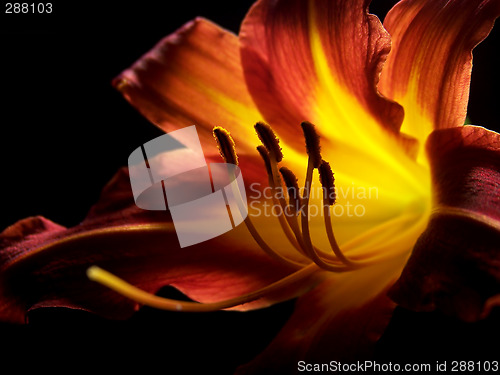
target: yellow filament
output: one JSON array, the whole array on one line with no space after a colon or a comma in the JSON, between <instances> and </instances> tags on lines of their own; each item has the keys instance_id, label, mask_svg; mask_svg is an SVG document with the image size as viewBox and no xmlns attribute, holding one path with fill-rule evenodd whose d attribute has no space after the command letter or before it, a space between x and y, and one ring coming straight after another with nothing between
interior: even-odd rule
<instances>
[{"instance_id":1,"label":"yellow filament","mask_svg":"<svg viewBox=\"0 0 500 375\"><path fill-rule=\"evenodd\" d=\"M283 264L297 268L303 267L304 265L303 263L299 263L284 257L280 254L272 249L265 241L260 235L255 227L252 222L248 215L244 221L248 230L257 243L265 253L274 259Z\"/></svg>"},{"instance_id":2,"label":"yellow filament","mask_svg":"<svg viewBox=\"0 0 500 375\"><path fill-rule=\"evenodd\" d=\"M284 214L277 215L282 229L290 243L303 255L302 249L303 245L297 221L296 216L291 217L286 214L286 203L282 195L278 190L278 188L282 188L278 174L277 161L273 151L270 153L271 175L269 178L269 182L272 192L272 199L274 204L279 204L281 211Z\"/></svg>"},{"instance_id":3,"label":"yellow filament","mask_svg":"<svg viewBox=\"0 0 500 375\"><path fill-rule=\"evenodd\" d=\"M287 266L290 266L294 268L302 268L305 264L287 258L282 255L271 248L260 235L254 225L250 218L250 215L247 215L244 222L249 232L254 239L263 251L269 256L279 262ZM238 184L231 184L231 186L234 196L238 198L236 200L239 204L243 200ZM230 172L232 175L232 179L235 180L234 172ZM243 207L239 207L240 212L244 212Z\"/></svg>"},{"instance_id":4,"label":"yellow filament","mask_svg":"<svg viewBox=\"0 0 500 375\"><path fill-rule=\"evenodd\" d=\"M273 202L280 204L282 215L277 215L282 228L290 242L302 255L306 255L303 250L304 244L298 223L297 216L295 215L290 216L286 214L286 202L283 197L278 191L278 186L281 187L278 177L278 171L276 158L272 152L270 155L271 172L272 174L269 179L272 191L273 191ZM284 217L284 216L286 217L286 222Z\"/></svg>"},{"instance_id":5,"label":"yellow filament","mask_svg":"<svg viewBox=\"0 0 500 375\"><path fill-rule=\"evenodd\" d=\"M310 157L309 157L306 175L303 199L302 198L303 206L301 211L302 213L302 218L301 222L302 226L302 232L306 253L319 267L332 272L344 272L353 270L353 267L348 265L340 266L331 264L324 261L318 254L317 249L313 246L310 234L309 225L309 207L308 209L313 174L314 168Z\"/></svg>"},{"instance_id":6,"label":"yellow filament","mask_svg":"<svg viewBox=\"0 0 500 375\"><path fill-rule=\"evenodd\" d=\"M344 263L349 266L355 268L364 267L370 264L367 262L360 262L353 260L347 258L342 251L339 246L336 240L332 227L331 217L329 208L330 207L325 200L323 203L325 227L328 239L332 250L337 257Z\"/></svg>"},{"instance_id":7,"label":"yellow filament","mask_svg":"<svg viewBox=\"0 0 500 375\"><path fill-rule=\"evenodd\" d=\"M279 219L281 226L287 237L292 244L301 254L310 258L308 254L304 250L306 246L298 222L297 215L293 215L290 217L285 214L286 218L286 223L282 215L279 215ZM279 186L277 161L272 151L271 151L269 160L271 168L271 176L269 176L269 183L272 190L274 192L273 199L274 204L280 203L279 204L283 213L286 213L286 202L280 193L279 195L276 186ZM339 260L330 254L325 254L312 244L313 249L317 253L323 253L324 256L330 260L335 261ZM290 228L296 240L295 242L291 237ZM278 193L278 198L276 197Z\"/></svg>"},{"instance_id":8,"label":"yellow filament","mask_svg":"<svg viewBox=\"0 0 500 375\"><path fill-rule=\"evenodd\" d=\"M272 249L259 234L248 215L247 215L244 221L249 232L257 243L266 254L280 263L295 268L301 268L304 264L288 259ZM221 156L225 162L232 160L236 163L238 159L234 142L229 132L225 129L221 127L215 127L213 131ZM237 203L241 214L247 211L240 204L243 198L237 184L231 184L231 186L234 196L237 197ZM233 181L236 180L233 169L229 171ZM271 176L269 179L271 185Z\"/></svg>"}]
</instances>

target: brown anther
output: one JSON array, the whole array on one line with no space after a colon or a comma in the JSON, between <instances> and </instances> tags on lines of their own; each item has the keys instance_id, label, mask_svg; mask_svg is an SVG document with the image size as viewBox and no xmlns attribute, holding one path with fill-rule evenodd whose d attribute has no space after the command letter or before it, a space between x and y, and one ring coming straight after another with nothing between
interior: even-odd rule
<instances>
[{"instance_id":1,"label":"brown anther","mask_svg":"<svg viewBox=\"0 0 500 375\"><path fill-rule=\"evenodd\" d=\"M320 164L322 159L321 157L319 136L316 131L314 125L309 122L305 121L301 123L301 125L305 139L307 152L311 160L312 165L314 168L318 168Z\"/></svg>"},{"instance_id":2,"label":"brown anther","mask_svg":"<svg viewBox=\"0 0 500 375\"><path fill-rule=\"evenodd\" d=\"M322 160L320 164L318 169L321 183L323 188L324 200L325 203L331 206L331 205L335 204L336 198L335 182L334 175L331 168L329 163L323 160Z\"/></svg>"},{"instance_id":3,"label":"brown anther","mask_svg":"<svg viewBox=\"0 0 500 375\"><path fill-rule=\"evenodd\" d=\"M282 176L288 191L289 199L289 203L292 208L295 212L299 211L300 205L300 195L298 183L298 179L292 171L286 167L281 167L279 170Z\"/></svg>"},{"instance_id":4,"label":"brown anther","mask_svg":"<svg viewBox=\"0 0 500 375\"><path fill-rule=\"evenodd\" d=\"M235 148L235 144L229 132L225 129L217 126L213 130L213 135L217 142L218 148L221 156L227 164L228 163L238 165L238 159Z\"/></svg>"},{"instance_id":5,"label":"brown anther","mask_svg":"<svg viewBox=\"0 0 500 375\"><path fill-rule=\"evenodd\" d=\"M254 127L260 140L270 154L274 154L276 162L281 162L283 158L282 148L279 145L279 140L276 135L272 129L268 124L261 122L257 122Z\"/></svg>"}]
</instances>

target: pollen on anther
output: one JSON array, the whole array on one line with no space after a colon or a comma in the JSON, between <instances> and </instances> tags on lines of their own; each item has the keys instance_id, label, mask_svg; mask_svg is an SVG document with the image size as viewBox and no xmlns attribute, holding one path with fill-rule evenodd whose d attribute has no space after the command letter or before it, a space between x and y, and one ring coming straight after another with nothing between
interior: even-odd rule
<instances>
[{"instance_id":1,"label":"pollen on anther","mask_svg":"<svg viewBox=\"0 0 500 375\"><path fill-rule=\"evenodd\" d=\"M283 158L282 148L279 145L279 140L274 132L268 124L261 122L257 122L254 127L260 140L269 152L270 154L274 154L277 162L281 162Z\"/></svg>"},{"instance_id":2,"label":"pollen on anther","mask_svg":"<svg viewBox=\"0 0 500 375\"><path fill-rule=\"evenodd\" d=\"M335 182L334 175L331 168L329 163L323 160L322 159L318 169L321 184L322 184L324 196L324 201L329 205L335 204L336 198Z\"/></svg>"},{"instance_id":3,"label":"pollen on anther","mask_svg":"<svg viewBox=\"0 0 500 375\"><path fill-rule=\"evenodd\" d=\"M322 159L321 157L319 136L316 131L315 126L309 122L305 121L301 123L301 125L306 143L306 149L309 156L312 164L314 168L318 168L320 164Z\"/></svg>"},{"instance_id":4,"label":"pollen on anther","mask_svg":"<svg viewBox=\"0 0 500 375\"><path fill-rule=\"evenodd\" d=\"M227 164L228 163L238 165L238 159L235 148L235 144L229 132L225 129L217 126L213 130L213 135L217 142L218 148L221 156Z\"/></svg>"}]
</instances>

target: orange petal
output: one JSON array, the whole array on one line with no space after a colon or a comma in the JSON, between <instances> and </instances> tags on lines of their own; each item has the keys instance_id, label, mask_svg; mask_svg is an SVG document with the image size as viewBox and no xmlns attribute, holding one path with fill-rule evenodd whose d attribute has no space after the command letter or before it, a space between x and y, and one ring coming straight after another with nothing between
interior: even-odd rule
<instances>
[{"instance_id":1,"label":"orange petal","mask_svg":"<svg viewBox=\"0 0 500 375\"><path fill-rule=\"evenodd\" d=\"M384 25L391 35L393 46L381 75L379 88L384 94L402 104L405 110L405 116L401 131L418 139L421 144L421 156L428 135L435 129L459 126L463 125L466 115L472 64L472 49L488 35L495 19L500 13L500 2L493 0L405 0L398 3L387 15Z\"/></svg>"},{"instance_id":2,"label":"orange petal","mask_svg":"<svg viewBox=\"0 0 500 375\"><path fill-rule=\"evenodd\" d=\"M214 126L219 125L228 129L236 139L240 151L245 149L247 143L253 148L257 141L252 125L261 118L247 90L240 62L239 43L235 35L202 18L197 18L162 40L131 67L120 74L113 82L114 86L123 93L126 99L147 118L166 132L185 126L197 125L202 142L215 150L211 131Z\"/></svg>"},{"instance_id":3,"label":"orange petal","mask_svg":"<svg viewBox=\"0 0 500 375\"><path fill-rule=\"evenodd\" d=\"M438 307L467 321L472 321L487 315L493 306L498 305L500 293L500 275L498 271L500 234L500 135L480 127L467 126L436 131L429 138L428 149L432 169L435 203L435 212L426 230L416 243L412 255L399 280L390 293L397 303L416 310L429 310Z\"/></svg>"},{"instance_id":4,"label":"orange petal","mask_svg":"<svg viewBox=\"0 0 500 375\"><path fill-rule=\"evenodd\" d=\"M89 310L108 317L126 317L139 307L134 303L86 278L86 269L92 265L98 265L112 272L144 290L155 294L161 286L174 285L196 301L209 302L232 298L261 288L289 274L292 270L274 261L257 248L244 226L240 226L223 236L188 248L180 248L168 213L164 211L147 211L139 209L134 203L126 170L121 170L104 190L100 201L80 225L67 229L42 218L28 218L13 225L0 234L0 321L24 322L26 311L42 307L67 307ZM247 309L260 307L292 297L278 293L241 307ZM293 296L296 291L286 291Z\"/></svg>"},{"instance_id":5,"label":"orange petal","mask_svg":"<svg viewBox=\"0 0 500 375\"><path fill-rule=\"evenodd\" d=\"M295 0L280 1L260 0L252 7L242 25L240 33L242 61L248 86L256 104L271 125L282 130L280 134L291 144L302 143L296 135L298 124L305 119L314 122L329 139L344 128L346 122L357 122L363 127L362 116L373 117L379 125L397 133L404 113L399 105L384 98L378 92L376 86L381 67L390 49L390 38L377 17L367 14L368 2L363 0L349 1L309 1Z\"/></svg>"},{"instance_id":6,"label":"orange petal","mask_svg":"<svg viewBox=\"0 0 500 375\"><path fill-rule=\"evenodd\" d=\"M371 267L341 275L329 275L324 282L297 300L293 315L269 347L253 361L239 369L238 374L259 374L263 373L282 374L296 373L299 360L309 363L329 363L333 361L350 362L369 359L373 346L383 332L391 317L394 305L386 295L386 290L398 276L404 264L404 257L398 257Z\"/></svg>"}]
</instances>

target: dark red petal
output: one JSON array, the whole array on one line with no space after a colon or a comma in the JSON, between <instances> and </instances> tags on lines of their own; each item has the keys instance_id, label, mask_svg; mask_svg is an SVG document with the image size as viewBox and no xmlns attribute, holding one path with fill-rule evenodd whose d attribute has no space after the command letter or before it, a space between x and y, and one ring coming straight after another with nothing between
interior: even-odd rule
<instances>
[{"instance_id":1,"label":"dark red petal","mask_svg":"<svg viewBox=\"0 0 500 375\"><path fill-rule=\"evenodd\" d=\"M296 128L304 119L314 122L326 137L335 133L336 126L341 127L345 121L341 112L347 100L358 109L346 115L351 117L359 111L375 118L379 125L398 133L404 111L399 105L384 98L379 94L376 87L381 67L390 49L390 38L377 17L367 14L369 0L330 1L326 0L311 1L293 0L280 1L260 0L252 7L242 25L240 33L242 63L248 87L256 104L267 120L289 144L297 143ZM340 109L327 123L318 120L320 114L333 108Z\"/></svg>"},{"instance_id":2,"label":"dark red petal","mask_svg":"<svg viewBox=\"0 0 500 375\"><path fill-rule=\"evenodd\" d=\"M430 136L427 148L431 163L434 188L435 210L427 229L418 240L409 261L396 285L392 288L391 295L398 304L418 310L427 310L439 307L466 320L475 320L482 316L484 308L490 309L500 294L500 253L498 245L500 241L500 135L479 127L467 126L436 131Z\"/></svg>"},{"instance_id":3,"label":"dark red petal","mask_svg":"<svg viewBox=\"0 0 500 375\"><path fill-rule=\"evenodd\" d=\"M104 190L100 202L92 208L87 218L78 226L67 229L40 217L26 219L15 224L0 234L0 321L24 322L26 312L39 307L66 307L89 310L107 317L121 318L130 316L139 306L104 287L87 279L86 271L89 266L96 265L112 272L144 290L154 293L163 286L172 284L194 299L207 302L230 298L256 290L288 274L291 270L275 262L258 249L243 225L215 239L190 247L181 249L168 214L164 211L147 211L139 209L134 203L126 170L121 170ZM243 309L262 307L288 298L296 292L288 290L288 296L276 294L269 299L246 305Z\"/></svg>"}]
</instances>

